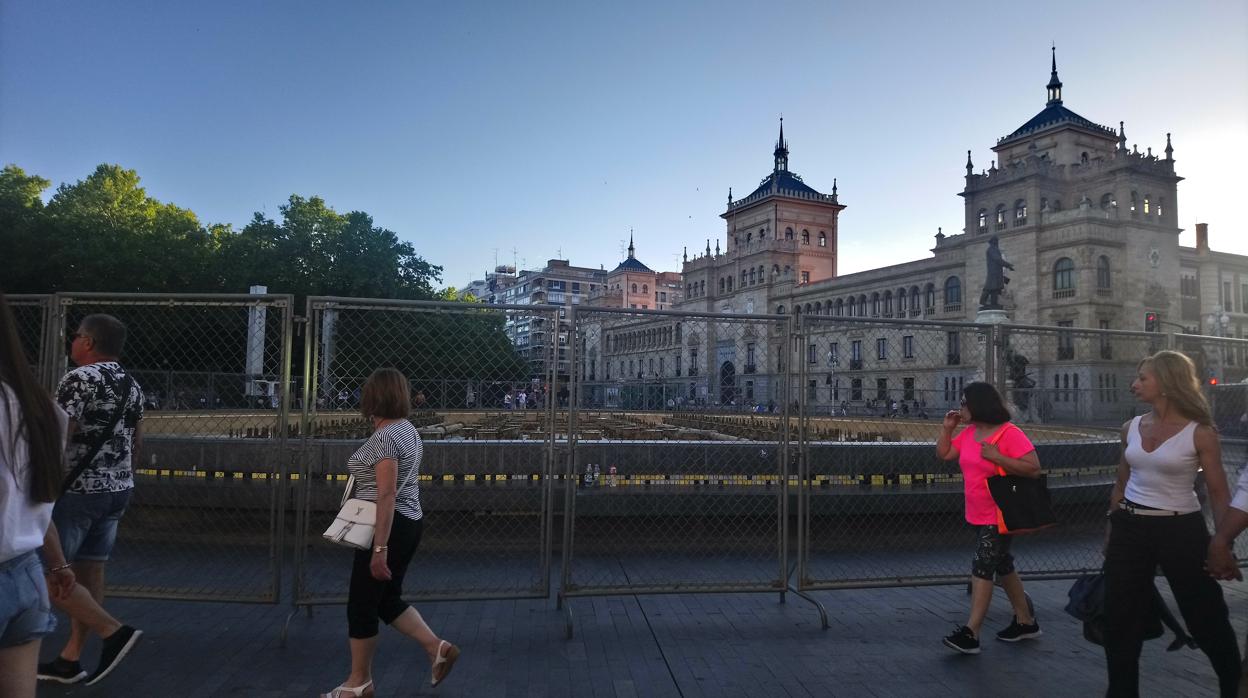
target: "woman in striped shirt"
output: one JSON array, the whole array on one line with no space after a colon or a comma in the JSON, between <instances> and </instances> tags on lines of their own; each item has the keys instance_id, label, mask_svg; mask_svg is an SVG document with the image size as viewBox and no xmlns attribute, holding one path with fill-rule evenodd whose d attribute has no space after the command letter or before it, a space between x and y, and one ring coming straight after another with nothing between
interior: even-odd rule
<instances>
[{"instance_id":1,"label":"woman in striped shirt","mask_svg":"<svg viewBox=\"0 0 1248 698\"><path fill-rule=\"evenodd\" d=\"M352 660L351 672L343 684L324 696L331 698L357 698L374 695L372 664L378 641L379 619L422 644L432 664L431 684L436 687L450 671L459 655L459 648L435 635L417 610L402 601L402 579L419 543L422 530L422 514L419 498L419 469L423 450L420 436L408 418L411 402L408 380L397 370L388 368L375 370L363 387L360 406L365 418L372 421L375 432L348 461L348 469L355 478L354 498L377 502L374 544L371 551L355 551L348 597L349 642Z\"/></svg>"}]
</instances>

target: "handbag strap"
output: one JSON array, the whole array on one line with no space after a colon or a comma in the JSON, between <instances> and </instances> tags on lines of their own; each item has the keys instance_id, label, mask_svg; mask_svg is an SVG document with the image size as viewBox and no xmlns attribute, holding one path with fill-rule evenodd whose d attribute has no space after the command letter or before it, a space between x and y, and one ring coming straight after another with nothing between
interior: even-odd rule
<instances>
[{"instance_id":1,"label":"handbag strap","mask_svg":"<svg viewBox=\"0 0 1248 698\"><path fill-rule=\"evenodd\" d=\"M62 482L61 493L67 492L113 436L116 428L123 418L129 407L131 387L134 381L127 372L122 379L122 396L117 409L109 423L103 430L99 437L92 443L90 448L79 460L75 467Z\"/></svg>"},{"instance_id":2,"label":"handbag strap","mask_svg":"<svg viewBox=\"0 0 1248 698\"><path fill-rule=\"evenodd\" d=\"M1011 422L1008 422L999 429L993 435L983 442L983 443L995 446L1006 433L1011 429L1017 429L1018 427ZM1003 476L1009 474L1000 466L996 466L997 474Z\"/></svg>"}]
</instances>

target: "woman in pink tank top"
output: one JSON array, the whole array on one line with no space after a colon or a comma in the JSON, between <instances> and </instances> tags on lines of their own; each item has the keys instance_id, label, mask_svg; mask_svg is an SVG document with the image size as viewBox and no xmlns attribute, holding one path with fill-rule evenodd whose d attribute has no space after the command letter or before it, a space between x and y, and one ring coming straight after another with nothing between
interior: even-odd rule
<instances>
[{"instance_id":1,"label":"woman in pink tank top","mask_svg":"<svg viewBox=\"0 0 1248 698\"><path fill-rule=\"evenodd\" d=\"M1105 551L1105 649L1109 679L1108 696L1135 696L1139 695L1138 664L1158 565L1166 577L1192 637L1209 658L1218 677L1220 696L1236 696L1240 673L1240 655L1220 585L1205 570L1206 560L1212 553L1210 536L1194 489L1197 473L1202 469L1215 519L1221 521L1229 503L1229 490L1208 403L1202 393L1194 363L1184 354L1164 350L1141 361L1131 390L1139 400L1151 406L1151 411L1124 424L1121 431L1123 450L1109 504L1107 540Z\"/></svg>"},{"instance_id":2,"label":"woman in pink tank top","mask_svg":"<svg viewBox=\"0 0 1248 698\"><path fill-rule=\"evenodd\" d=\"M974 382L966 385L963 391L960 410L951 410L945 416L936 448L938 457L944 460L957 460L963 475L966 521L977 529L977 547L972 561L971 606L968 622L943 639L945 646L965 654L978 654L980 650L979 634L992 598L995 577L1004 588L1014 610L1014 618L1010 625L996 634L998 640L1013 642L1038 637L1042 632L1034 617L1010 553L1011 536L998 531L997 510L987 485L987 479L996 474L999 467L1013 474L1031 477L1040 476L1040 464L1034 447L1021 429L1010 422L1010 414L1000 394L990 383ZM952 434L959 424L967 425L956 437Z\"/></svg>"}]
</instances>

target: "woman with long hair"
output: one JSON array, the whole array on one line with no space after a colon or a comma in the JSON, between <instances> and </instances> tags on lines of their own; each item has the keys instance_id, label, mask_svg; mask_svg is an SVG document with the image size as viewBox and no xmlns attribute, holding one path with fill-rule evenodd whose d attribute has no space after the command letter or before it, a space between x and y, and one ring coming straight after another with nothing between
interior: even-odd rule
<instances>
[{"instance_id":1,"label":"woman with long hair","mask_svg":"<svg viewBox=\"0 0 1248 698\"><path fill-rule=\"evenodd\" d=\"M937 454L942 460L957 460L963 475L966 521L976 528L977 544L971 567L971 605L968 621L942 640L947 647L965 654L978 654L980 650L980 630L991 602L995 578L1005 590L1015 613L1010 625L996 633L997 640L1014 642L1037 637L1042 634L1014 565L1010 551L1012 536L998 530L997 510L988 488L987 479L996 474L998 466L1011 474L1039 478L1041 471L1035 448L1022 430L1012 423L1009 411L997 389L986 382L972 382L964 387L959 410L951 410L945 415L936 448ZM954 437L954 431L963 423L968 425Z\"/></svg>"},{"instance_id":2,"label":"woman with long hair","mask_svg":"<svg viewBox=\"0 0 1248 698\"><path fill-rule=\"evenodd\" d=\"M1105 640L1110 696L1138 696L1138 663L1157 566L1165 575L1192 636L1209 658L1218 677L1221 696L1235 696L1240 674L1240 655L1221 587L1204 569L1207 557L1215 552L1194 486L1198 472L1202 469L1215 521L1222 522L1229 503L1229 486L1222 464L1220 444L1193 362L1181 352L1163 351L1141 360L1131 390L1138 400L1151 406L1151 411L1124 423L1121 430L1122 454L1109 503L1105 569L1106 583L1106 623Z\"/></svg>"},{"instance_id":3,"label":"woman with long hair","mask_svg":"<svg viewBox=\"0 0 1248 698\"><path fill-rule=\"evenodd\" d=\"M346 681L322 698L358 698L375 695L372 662L378 642L379 621L383 621L422 646L432 665L431 685L436 686L449 674L459 654L459 648L435 635L418 611L402 600L402 580L420 542L423 520L419 496L419 469L424 448L414 425L407 419L411 405L409 381L395 368L376 369L362 388L361 412L374 426L374 434L351 456L347 467L355 479L354 498L376 502L376 518L372 550L355 551L347 607L351 669Z\"/></svg>"},{"instance_id":4,"label":"woman with long hair","mask_svg":"<svg viewBox=\"0 0 1248 698\"><path fill-rule=\"evenodd\" d=\"M4 295L0 291L0 696L35 696L37 661L42 638L56 627L49 603L48 581L58 599L67 595L74 588L74 575L65 561L54 530L50 531L52 504L60 493L64 439L67 418L33 377L18 335L15 319ZM39 548L48 567L46 580L41 564Z\"/></svg>"}]
</instances>

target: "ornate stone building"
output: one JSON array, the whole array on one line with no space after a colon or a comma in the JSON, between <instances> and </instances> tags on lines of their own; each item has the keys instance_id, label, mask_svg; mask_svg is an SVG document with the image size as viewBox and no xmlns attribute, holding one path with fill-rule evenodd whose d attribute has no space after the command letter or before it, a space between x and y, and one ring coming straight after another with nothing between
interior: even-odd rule
<instances>
[{"instance_id":1,"label":"ornate stone building","mask_svg":"<svg viewBox=\"0 0 1248 698\"><path fill-rule=\"evenodd\" d=\"M968 150L963 191L965 226L960 235L937 233L931 257L854 274L837 276L838 193L821 194L789 169L789 150L782 131L773 153L773 170L748 197L727 202L724 239L683 264L684 301L675 307L707 314L800 313L808 317L808 346L789 348L774 326L733 325L731 330L671 328L678 345L648 343L647 324L636 321L623 343L605 341L609 328L596 328L583 348L595 366L614 366L613 380L641 380L663 385L663 396L672 392L711 403L775 401L785 360L806 362L803 390L816 409L879 400L917 401L938 408L956 403L961 385L982 375L983 351L973 330L919 324L928 320L975 321L985 274L986 250L993 237L1014 269L1001 300L1013 324L1068 328L1019 340L1018 352L1028 354L1027 378L1037 385L1037 410L1059 417L1131 409L1125 396L1138 356L1113 351L1113 342L1080 334L1079 329L1143 330L1148 316L1158 331L1187 331L1243 337L1248 324L1248 257L1209 251L1205 229L1198 230L1198 248L1179 247L1176 161L1169 134L1160 153L1129 146L1123 121L1114 129L1097 124L1066 107L1054 57L1043 110L995 143L992 166L976 172ZM1219 365L1226 381L1242 379L1245 357L1233 352ZM911 320L914 327L839 321L849 317ZM664 356L665 373L648 374L651 356Z\"/></svg>"}]
</instances>

